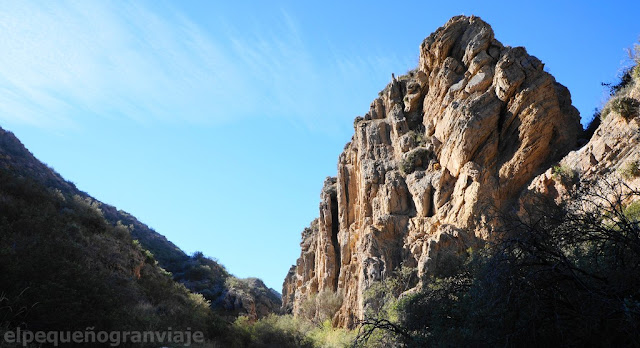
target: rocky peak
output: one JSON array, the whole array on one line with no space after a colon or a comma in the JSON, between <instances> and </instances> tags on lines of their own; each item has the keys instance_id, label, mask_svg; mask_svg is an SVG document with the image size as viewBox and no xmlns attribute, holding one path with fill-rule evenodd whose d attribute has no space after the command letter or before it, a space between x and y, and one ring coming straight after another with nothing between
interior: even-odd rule
<instances>
[{"instance_id":1,"label":"rocky peak","mask_svg":"<svg viewBox=\"0 0 640 348\"><path fill-rule=\"evenodd\" d=\"M402 265L417 268L418 279L425 280L443 261L445 252L463 253L470 246L490 237L490 230L476 226L477 218L483 217L482 206L489 201L500 207L514 202L532 179L575 148L581 130L578 111L572 106L569 91L544 70L544 64L521 47L506 47L495 39L492 28L478 17L455 17L422 42L418 68L392 80L372 103L369 112L355 120L353 138L339 157L337 178L328 178L321 193L320 216L303 235L301 256L286 277L283 289L283 306L295 314L299 312L300 304L311 295L327 290L343 293L343 305L334 318L334 324L351 328L363 314L365 306L363 294L373 283L389 276Z\"/></svg>"}]
</instances>

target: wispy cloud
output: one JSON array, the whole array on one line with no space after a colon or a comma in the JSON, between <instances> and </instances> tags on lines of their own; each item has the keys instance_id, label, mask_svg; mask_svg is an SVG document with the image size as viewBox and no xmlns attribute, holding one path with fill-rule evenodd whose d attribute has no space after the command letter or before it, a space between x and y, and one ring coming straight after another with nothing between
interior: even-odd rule
<instances>
[{"instance_id":1,"label":"wispy cloud","mask_svg":"<svg viewBox=\"0 0 640 348\"><path fill-rule=\"evenodd\" d=\"M244 117L277 116L300 118L302 122L312 124L324 114L335 114L341 104L349 102L349 94L345 95L345 76L367 79L373 73L391 70L398 63L391 57L372 57L350 56L338 51L333 62L321 62L313 57L312 50L301 35L296 19L283 10L277 26L266 22L262 29L247 32L228 24L215 27L203 27L176 11L148 7L140 3L118 2L7 2L0 5L0 121L25 123L41 127L67 128L76 126L83 117L121 117L145 123L159 121L201 123L216 123Z\"/></svg>"}]
</instances>

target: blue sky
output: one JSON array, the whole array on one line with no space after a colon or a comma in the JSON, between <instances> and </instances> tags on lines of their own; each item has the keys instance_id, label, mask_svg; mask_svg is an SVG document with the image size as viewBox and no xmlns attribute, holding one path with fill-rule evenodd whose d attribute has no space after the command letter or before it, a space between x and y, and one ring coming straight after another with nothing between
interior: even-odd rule
<instances>
[{"instance_id":1,"label":"blue sky","mask_svg":"<svg viewBox=\"0 0 640 348\"><path fill-rule=\"evenodd\" d=\"M300 231L318 214L319 195L324 177L336 175L337 157L353 132L353 117L364 114L373 98L389 81L392 73L399 75L416 66L420 41L456 14L477 15L492 24L498 40L507 45L522 46L545 63L548 71L571 90L574 104L588 120L605 98L600 82L612 82L627 61L624 49L638 41L640 3L632 1L614 3L547 1L518 5L512 2L455 1L436 5L423 1L390 3L369 1L339 2L274 1L266 2L214 1L0 1L0 126L14 132L36 156L94 197L128 211L190 253L198 250L218 259L239 277L258 276L279 291L284 276L299 254Z\"/></svg>"}]
</instances>

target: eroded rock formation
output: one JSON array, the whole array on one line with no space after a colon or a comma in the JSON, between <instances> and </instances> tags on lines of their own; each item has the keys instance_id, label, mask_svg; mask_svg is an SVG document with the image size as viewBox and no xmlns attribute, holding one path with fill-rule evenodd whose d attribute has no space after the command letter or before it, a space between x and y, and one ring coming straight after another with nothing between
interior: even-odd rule
<instances>
[{"instance_id":1,"label":"eroded rock formation","mask_svg":"<svg viewBox=\"0 0 640 348\"><path fill-rule=\"evenodd\" d=\"M419 67L406 75L393 79L373 102L368 113L354 121L355 134L339 158L337 178L328 178L321 193L320 216L302 233L301 256L286 277L283 287L283 308L297 314L304 299L323 290L340 291L343 295L343 305L334 318L334 325L352 327L363 314L365 306L363 294L373 283L386 277L401 265L418 268L418 279L424 279L444 261L447 253L461 253L490 236L490 231L478 222L485 218L483 208L487 204L502 206L514 203L533 178L542 173L575 147L581 129L578 111L572 106L569 91L544 70L541 61L527 54L525 48L504 46L495 39L491 27L478 17L455 17L421 43Z\"/></svg>"},{"instance_id":2,"label":"eroded rock formation","mask_svg":"<svg viewBox=\"0 0 640 348\"><path fill-rule=\"evenodd\" d=\"M569 198L572 192L579 188L589 190L589 188L603 183L612 184L621 181L626 190L640 189L640 125L637 114L630 118L626 118L616 111L611 111L606 116L601 118L601 123L587 143L582 147L571 152L558 162L557 166L550 168L532 180L527 189L522 193L522 199L526 200L531 193L540 193L561 202ZM640 86L636 80L627 87L626 96L640 103Z\"/></svg>"}]
</instances>

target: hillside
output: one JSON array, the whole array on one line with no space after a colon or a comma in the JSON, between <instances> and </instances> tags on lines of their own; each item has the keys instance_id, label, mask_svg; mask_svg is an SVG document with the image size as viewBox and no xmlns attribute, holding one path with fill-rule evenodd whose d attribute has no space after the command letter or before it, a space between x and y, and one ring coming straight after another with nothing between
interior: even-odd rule
<instances>
[{"instance_id":1,"label":"hillside","mask_svg":"<svg viewBox=\"0 0 640 348\"><path fill-rule=\"evenodd\" d=\"M67 329L93 326L108 330L131 328L191 327L207 332L209 338L223 333L226 320L245 315L254 320L280 310L280 295L258 279L238 279L231 275L223 266L199 253L189 256L168 240L129 214L94 199L35 158L13 134L0 128L0 251L3 329L19 326L30 329Z\"/></svg>"}]
</instances>

